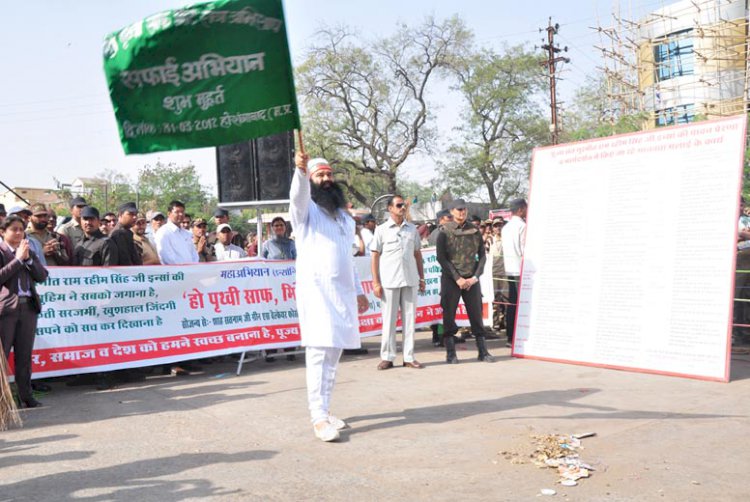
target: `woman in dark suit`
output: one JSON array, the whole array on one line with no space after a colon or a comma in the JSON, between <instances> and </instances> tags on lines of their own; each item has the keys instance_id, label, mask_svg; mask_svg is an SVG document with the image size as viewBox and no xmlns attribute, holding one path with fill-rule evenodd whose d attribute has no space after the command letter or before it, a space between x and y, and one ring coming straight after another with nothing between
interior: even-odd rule
<instances>
[{"instance_id":1,"label":"woman in dark suit","mask_svg":"<svg viewBox=\"0 0 750 502\"><path fill-rule=\"evenodd\" d=\"M31 383L32 354L38 315L41 310L41 303L34 284L46 280L48 272L30 248L24 232L24 223L20 217L12 215L0 223L0 230L3 240L0 244L0 337L6 358L13 347L15 360L15 378L21 404L31 408L42 405L33 398Z\"/></svg>"}]
</instances>

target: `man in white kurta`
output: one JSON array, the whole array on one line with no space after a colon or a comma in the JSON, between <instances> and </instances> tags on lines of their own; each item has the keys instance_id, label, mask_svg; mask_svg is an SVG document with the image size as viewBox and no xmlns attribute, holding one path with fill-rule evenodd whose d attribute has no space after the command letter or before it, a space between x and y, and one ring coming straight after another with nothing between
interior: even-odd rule
<instances>
[{"instance_id":1,"label":"man in white kurta","mask_svg":"<svg viewBox=\"0 0 750 502\"><path fill-rule=\"evenodd\" d=\"M382 323L381 360L377 368L381 370L392 368L396 355L396 327L399 310L401 311L403 342L403 366L410 368L420 369L424 366L414 358L414 342L417 298L417 290L424 291L425 285L421 250L421 239L414 225L405 220L406 206L402 196L394 195L389 198L387 207L390 216L387 221L376 227L371 246L373 287L375 296L381 299L382 313Z\"/></svg>"},{"instance_id":2,"label":"man in white kurta","mask_svg":"<svg viewBox=\"0 0 750 502\"><path fill-rule=\"evenodd\" d=\"M351 248L356 223L341 205L330 210L312 200L311 183L319 190L329 191L335 188L332 170L325 159L310 159L302 152L297 152L295 159L296 169L292 181L290 193L290 219L294 229L297 252L296 273L296 294L302 345L306 347L306 371L309 407L316 437L324 441L333 441L339 438L338 430L347 425L330 414L329 408L338 362L343 350L360 348L359 315L367 310L368 304L355 268Z\"/></svg>"}]
</instances>

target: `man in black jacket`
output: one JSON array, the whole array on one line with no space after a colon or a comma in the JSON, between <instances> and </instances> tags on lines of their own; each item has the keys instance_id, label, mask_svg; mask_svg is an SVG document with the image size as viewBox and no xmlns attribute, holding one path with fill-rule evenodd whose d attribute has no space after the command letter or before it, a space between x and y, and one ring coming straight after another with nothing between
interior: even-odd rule
<instances>
[{"instance_id":1,"label":"man in black jacket","mask_svg":"<svg viewBox=\"0 0 750 502\"><path fill-rule=\"evenodd\" d=\"M134 241L133 235L131 228L135 223L138 211L136 206L133 202L129 202L122 205L118 208L118 223L113 230L109 237L117 249L118 264L126 266L131 265L143 265L142 258Z\"/></svg>"},{"instance_id":2,"label":"man in black jacket","mask_svg":"<svg viewBox=\"0 0 750 502\"><path fill-rule=\"evenodd\" d=\"M74 252L74 264L77 266L110 266L119 264L117 248L113 242L106 237L100 229L101 222L99 212L95 207L87 206L81 210L81 226L84 232L84 238L76 248Z\"/></svg>"},{"instance_id":3,"label":"man in black jacket","mask_svg":"<svg viewBox=\"0 0 750 502\"><path fill-rule=\"evenodd\" d=\"M482 300L479 277L483 271L486 259L484 243L479 229L467 220L467 209L464 199L456 199L452 204L450 209L453 220L444 224L437 239L436 248L437 259L442 268L441 283L441 306L443 310L444 340L447 353L447 363L452 364L458 363L455 348L455 335L458 330L455 320L456 310L462 297L470 321L472 333L476 339L479 361L493 362L494 358L487 351L482 315Z\"/></svg>"}]
</instances>

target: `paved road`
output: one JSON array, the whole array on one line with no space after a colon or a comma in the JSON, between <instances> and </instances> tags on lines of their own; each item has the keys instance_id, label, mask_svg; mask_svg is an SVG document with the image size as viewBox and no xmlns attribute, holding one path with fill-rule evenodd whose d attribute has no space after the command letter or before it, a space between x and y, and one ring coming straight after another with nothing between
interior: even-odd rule
<instances>
[{"instance_id":1,"label":"paved road","mask_svg":"<svg viewBox=\"0 0 750 502\"><path fill-rule=\"evenodd\" d=\"M508 350L491 341L490 350L501 358L495 365L476 362L473 342L459 353L461 365L443 365L443 353L431 346L428 333L420 333L417 345L418 359L428 365L423 371L399 367L376 372L378 339L369 340L370 355L343 358L334 399L334 413L352 423L339 443L323 444L314 438L306 409L303 361L247 364L241 377L234 377L232 363L207 365L204 373L187 377L156 376L103 392L53 381L53 391L42 399L47 407L24 411L25 428L0 434L0 500L59 501L308 500L540 500L540 488L556 489L554 499L592 501L747 501L750 493L750 356L734 356L731 383L725 384L510 358ZM593 432L598 435L585 440L582 456L598 470L574 488L557 485L554 471L507 461L499 452L531 453L531 435Z\"/></svg>"}]
</instances>

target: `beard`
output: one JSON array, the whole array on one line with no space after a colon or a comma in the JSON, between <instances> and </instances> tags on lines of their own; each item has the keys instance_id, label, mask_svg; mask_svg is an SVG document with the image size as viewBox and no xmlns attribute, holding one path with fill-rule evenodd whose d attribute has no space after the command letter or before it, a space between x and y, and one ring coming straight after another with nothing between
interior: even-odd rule
<instances>
[{"instance_id":1,"label":"beard","mask_svg":"<svg viewBox=\"0 0 750 502\"><path fill-rule=\"evenodd\" d=\"M32 224L33 228L40 231L46 229L48 225L48 223L46 222L33 222L32 220Z\"/></svg>"},{"instance_id":2,"label":"beard","mask_svg":"<svg viewBox=\"0 0 750 502\"><path fill-rule=\"evenodd\" d=\"M311 190L311 197L314 202L330 213L334 213L338 209L346 207L346 200L341 185L335 182L325 182L321 185L318 185L310 180Z\"/></svg>"}]
</instances>

